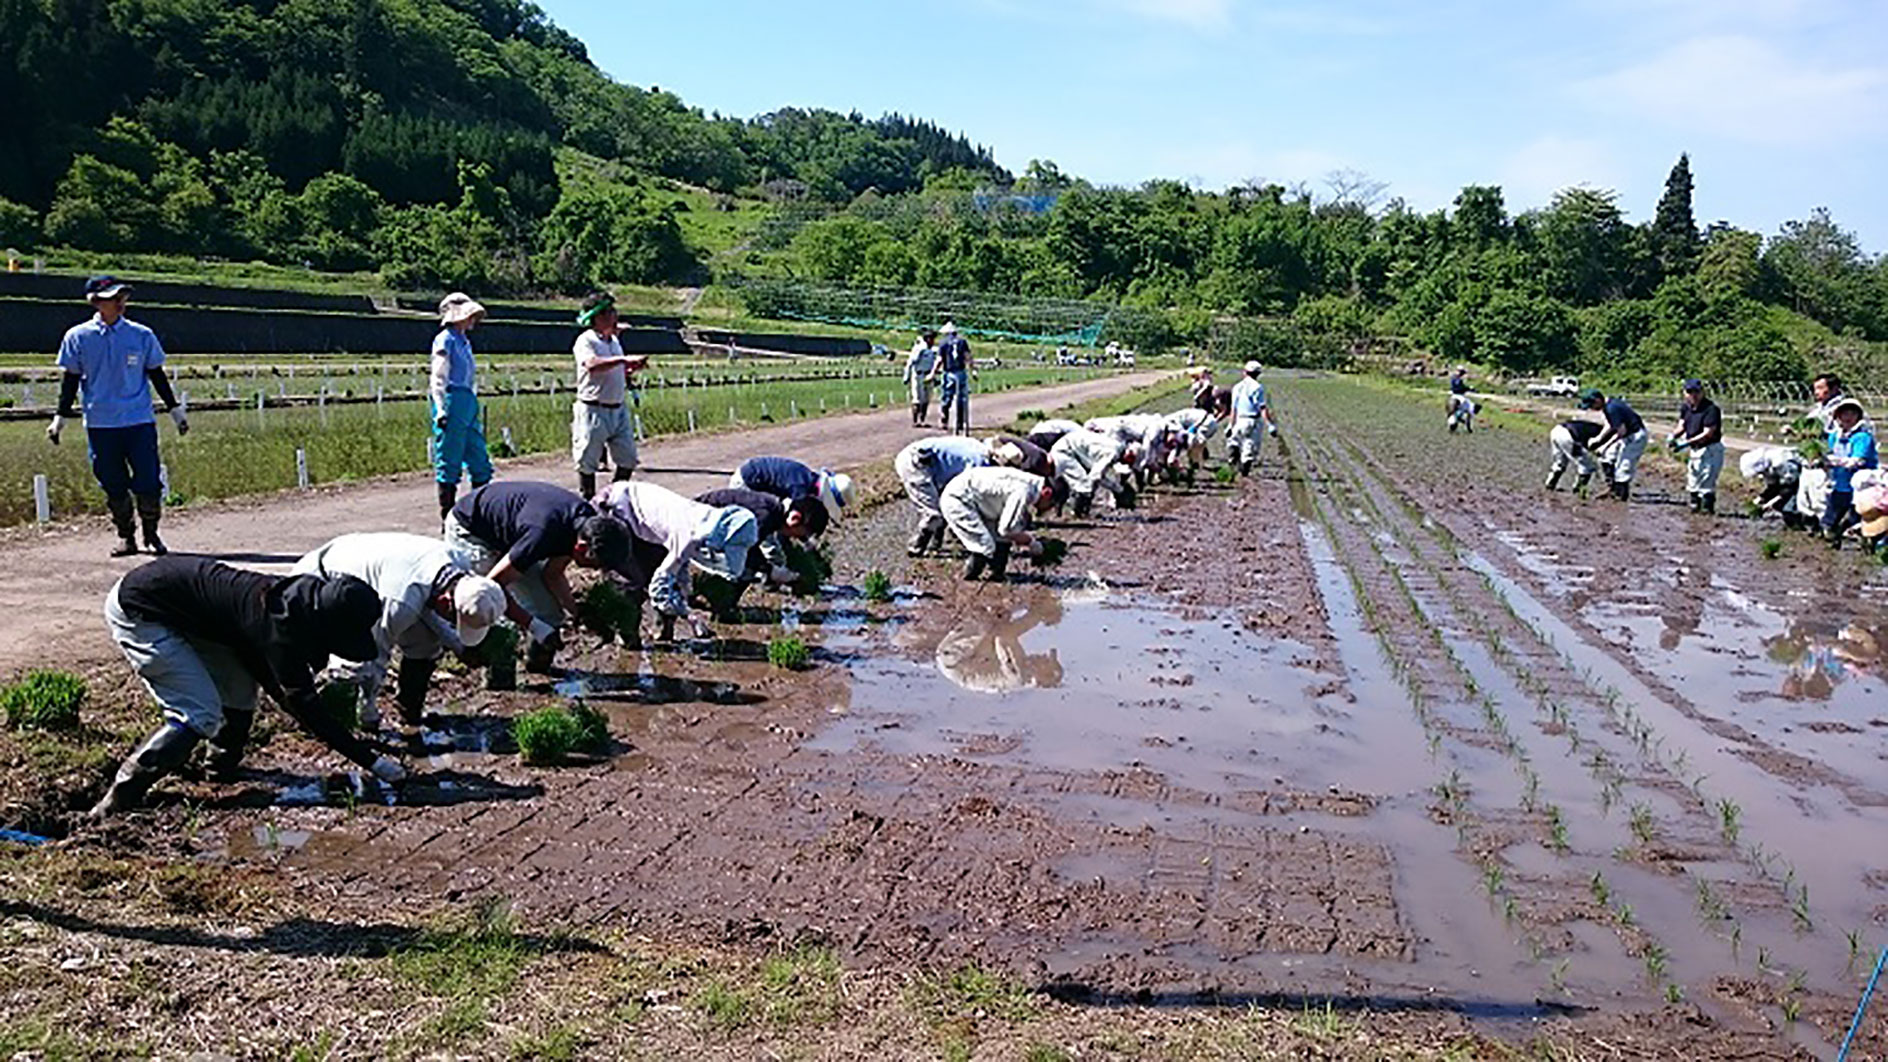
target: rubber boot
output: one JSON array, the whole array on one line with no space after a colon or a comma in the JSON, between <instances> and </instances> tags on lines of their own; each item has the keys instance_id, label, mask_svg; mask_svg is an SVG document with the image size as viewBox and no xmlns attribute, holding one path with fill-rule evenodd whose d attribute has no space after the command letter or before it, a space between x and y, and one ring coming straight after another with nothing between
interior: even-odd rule
<instances>
[{"instance_id":1,"label":"rubber boot","mask_svg":"<svg viewBox=\"0 0 1888 1062\"><path fill-rule=\"evenodd\" d=\"M254 711L240 711L226 710L223 726L209 745L207 769L212 780L228 783L241 777L241 763L253 730L256 716Z\"/></svg>"},{"instance_id":2,"label":"rubber boot","mask_svg":"<svg viewBox=\"0 0 1888 1062\"><path fill-rule=\"evenodd\" d=\"M622 482L627 481L633 478L635 470L633 467L628 468L618 467L613 470L612 477L612 482Z\"/></svg>"},{"instance_id":3,"label":"rubber boot","mask_svg":"<svg viewBox=\"0 0 1888 1062\"><path fill-rule=\"evenodd\" d=\"M1007 568L1012 552L1011 542L1001 541L997 543L995 553L989 561L987 577L989 581L1002 582L1006 580Z\"/></svg>"},{"instance_id":4,"label":"rubber boot","mask_svg":"<svg viewBox=\"0 0 1888 1062\"><path fill-rule=\"evenodd\" d=\"M158 531L162 513L162 497L157 495L138 495L135 499L136 509L142 528L142 536L145 549L155 556L164 556L169 552L160 537Z\"/></svg>"},{"instance_id":5,"label":"rubber boot","mask_svg":"<svg viewBox=\"0 0 1888 1062\"><path fill-rule=\"evenodd\" d=\"M578 473L579 493L586 501L595 498L597 491L596 485L597 477L595 473Z\"/></svg>"},{"instance_id":6,"label":"rubber boot","mask_svg":"<svg viewBox=\"0 0 1888 1062\"><path fill-rule=\"evenodd\" d=\"M408 726L417 727L423 724L426 697L438 660L402 656L397 673L396 703L402 722Z\"/></svg>"},{"instance_id":7,"label":"rubber boot","mask_svg":"<svg viewBox=\"0 0 1888 1062\"><path fill-rule=\"evenodd\" d=\"M1600 462L1600 470L1603 480L1610 483L1614 480L1616 470L1614 464L1605 462Z\"/></svg>"},{"instance_id":8,"label":"rubber boot","mask_svg":"<svg viewBox=\"0 0 1888 1062\"><path fill-rule=\"evenodd\" d=\"M90 817L99 818L138 808L157 781L183 764L200 740L199 734L187 727L167 723L144 741L120 766L111 785L90 812Z\"/></svg>"},{"instance_id":9,"label":"rubber boot","mask_svg":"<svg viewBox=\"0 0 1888 1062\"><path fill-rule=\"evenodd\" d=\"M437 483L437 498L440 511L440 517L442 521L449 515L457 500L457 483Z\"/></svg>"},{"instance_id":10,"label":"rubber boot","mask_svg":"<svg viewBox=\"0 0 1888 1062\"><path fill-rule=\"evenodd\" d=\"M920 525L909 540L907 550L908 556L915 557L921 556L927 551L931 538L931 529L928 523Z\"/></svg>"},{"instance_id":11,"label":"rubber boot","mask_svg":"<svg viewBox=\"0 0 1888 1062\"><path fill-rule=\"evenodd\" d=\"M134 502L129 494L115 497L107 496L107 506L120 541L112 550L110 555L114 557L130 556L140 552L136 541L133 510Z\"/></svg>"},{"instance_id":12,"label":"rubber boot","mask_svg":"<svg viewBox=\"0 0 1888 1062\"><path fill-rule=\"evenodd\" d=\"M1549 492L1554 492L1558 490L1559 483L1564 473L1564 468L1558 468L1551 471L1545 482L1545 489Z\"/></svg>"},{"instance_id":13,"label":"rubber boot","mask_svg":"<svg viewBox=\"0 0 1888 1062\"><path fill-rule=\"evenodd\" d=\"M1625 482L1613 481L1610 486L1611 496L1618 501L1625 502L1629 500L1630 494L1630 484Z\"/></svg>"},{"instance_id":14,"label":"rubber boot","mask_svg":"<svg viewBox=\"0 0 1888 1062\"><path fill-rule=\"evenodd\" d=\"M531 640L526 648L525 663L527 673L545 675L552 673L555 654L561 646L561 641L555 633L550 638L542 642Z\"/></svg>"},{"instance_id":15,"label":"rubber boot","mask_svg":"<svg viewBox=\"0 0 1888 1062\"><path fill-rule=\"evenodd\" d=\"M911 403L911 422L913 427L918 427L922 426L923 421L920 404L915 403Z\"/></svg>"},{"instance_id":16,"label":"rubber boot","mask_svg":"<svg viewBox=\"0 0 1888 1062\"><path fill-rule=\"evenodd\" d=\"M1241 460L1238 465L1238 473L1241 478L1249 477L1252 471L1253 463L1248 460Z\"/></svg>"},{"instance_id":17,"label":"rubber boot","mask_svg":"<svg viewBox=\"0 0 1888 1062\"><path fill-rule=\"evenodd\" d=\"M1086 518L1092 513L1094 498L1092 491L1073 495L1072 504L1072 513L1077 518Z\"/></svg>"},{"instance_id":18,"label":"rubber boot","mask_svg":"<svg viewBox=\"0 0 1888 1062\"><path fill-rule=\"evenodd\" d=\"M1137 496L1134 491L1125 487L1114 492L1114 501L1116 509L1127 510L1135 509L1137 505Z\"/></svg>"},{"instance_id":19,"label":"rubber boot","mask_svg":"<svg viewBox=\"0 0 1888 1062\"><path fill-rule=\"evenodd\" d=\"M963 581L975 581L982 576L989 562L988 558L979 553L971 552L966 561L962 574Z\"/></svg>"},{"instance_id":20,"label":"rubber boot","mask_svg":"<svg viewBox=\"0 0 1888 1062\"><path fill-rule=\"evenodd\" d=\"M1584 499L1588 498L1590 493L1590 481L1592 477L1592 473L1582 473L1577 479L1574 488L1574 492L1579 498Z\"/></svg>"},{"instance_id":21,"label":"rubber boot","mask_svg":"<svg viewBox=\"0 0 1888 1062\"><path fill-rule=\"evenodd\" d=\"M1715 492L1705 492L1700 495L1701 501L1701 506L1700 511L1706 515L1715 515L1715 504L1716 496Z\"/></svg>"}]
</instances>

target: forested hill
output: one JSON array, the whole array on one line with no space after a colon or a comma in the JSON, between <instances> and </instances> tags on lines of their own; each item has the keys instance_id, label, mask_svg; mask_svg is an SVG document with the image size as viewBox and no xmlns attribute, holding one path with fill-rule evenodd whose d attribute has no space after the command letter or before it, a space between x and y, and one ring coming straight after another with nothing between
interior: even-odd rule
<instances>
[{"instance_id":1,"label":"forested hill","mask_svg":"<svg viewBox=\"0 0 1888 1062\"><path fill-rule=\"evenodd\" d=\"M790 109L746 121L703 115L670 93L617 84L591 65L584 44L557 27L534 4L500 0L0 0L0 241L0 245L46 242L103 250L135 249L284 260L345 269L393 263L401 283L478 279L507 286L582 284L593 271L646 281L674 278L690 269L689 255L657 206L621 189L567 196L552 162L559 144L716 191L764 187L778 195L844 202L870 188L895 195L952 171L972 180L1008 181L987 150L922 120ZM516 249L522 238L539 259L484 263L485 251ZM575 263L602 248L611 260Z\"/></svg>"}]
</instances>

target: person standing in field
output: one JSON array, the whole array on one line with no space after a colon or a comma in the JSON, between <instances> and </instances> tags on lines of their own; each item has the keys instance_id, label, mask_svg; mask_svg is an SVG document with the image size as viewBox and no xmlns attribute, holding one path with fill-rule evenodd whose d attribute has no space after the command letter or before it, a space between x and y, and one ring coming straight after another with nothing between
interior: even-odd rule
<instances>
[{"instance_id":1,"label":"person standing in field","mask_svg":"<svg viewBox=\"0 0 1888 1062\"><path fill-rule=\"evenodd\" d=\"M452 292L438 304L442 327L432 344L429 391L433 429L433 454L441 520L454 508L461 476L468 475L475 490L490 481L493 475L476 393L476 367L468 333L482 320L486 309L463 292Z\"/></svg>"},{"instance_id":2,"label":"person standing in field","mask_svg":"<svg viewBox=\"0 0 1888 1062\"><path fill-rule=\"evenodd\" d=\"M1683 384L1683 396L1679 409L1679 425L1668 440L1673 451L1688 451L1687 484L1689 507L1695 513L1714 514L1717 485L1724 461L1721 410L1704 393L1702 381L1690 378Z\"/></svg>"},{"instance_id":3,"label":"person standing in field","mask_svg":"<svg viewBox=\"0 0 1888 1062\"><path fill-rule=\"evenodd\" d=\"M958 333L955 324L948 321L942 328L934 375L940 382L939 395L942 431L952 432L952 413L956 414L955 434L966 435L970 434L969 413L969 388L971 375L975 367L969 343Z\"/></svg>"},{"instance_id":4,"label":"person standing in field","mask_svg":"<svg viewBox=\"0 0 1888 1062\"><path fill-rule=\"evenodd\" d=\"M153 330L124 316L130 285L110 276L96 276L87 280L83 292L95 311L92 319L65 332L56 360L63 373L58 408L46 432L51 443L59 444L66 418L83 416L92 473L104 493L119 541L110 554L115 557L138 553L133 512L142 526L144 547L157 556L168 552L159 535L163 487L151 391L162 400L181 437L190 430L185 410L175 397L164 369L165 353ZM82 414L73 405L82 396Z\"/></svg>"},{"instance_id":5,"label":"person standing in field","mask_svg":"<svg viewBox=\"0 0 1888 1062\"><path fill-rule=\"evenodd\" d=\"M1629 500L1633 478L1648 441L1648 433L1640 416L1621 398L1615 397L1609 400L1598 388L1589 388L1581 393L1580 404L1583 409L1601 411L1606 421L1606 427L1590 446L1594 451L1604 454L1609 446L1618 443L1617 451L1609 463L1602 457L1602 469L1608 473L1610 495L1621 502Z\"/></svg>"},{"instance_id":6,"label":"person standing in field","mask_svg":"<svg viewBox=\"0 0 1888 1062\"><path fill-rule=\"evenodd\" d=\"M1248 360L1243 366L1244 376L1232 390L1230 397L1233 425L1228 437L1229 456L1234 461L1241 476L1249 476L1260 456L1263 438L1260 432L1262 422L1266 432L1275 436L1278 429L1263 386L1259 379L1263 368L1257 360Z\"/></svg>"},{"instance_id":7,"label":"person standing in field","mask_svg":"<svg viewBox=\"0 0 1888 1062\"><path fill-rule=\"evenodd\" d=\"M921 329L919 337L908 354L903 374L903 381L908 385L913 427L927 427L931 397L931 380L937 358L936 341L936 332L929 328Z\"/></svg>"},{"instance_id":8,"label":"person standing in field","mask_svg":"<svg viewBox=\"0 0 1888 1062\"><path fill-rule=\"evenodd\" d=\"M1829 469L1829 491L1821 521L1823 532L1831 548L1839 548L1841 539L1855 518L1855 472L1878 467L1877 445L1872 429L1866 422L1864 409L1856 399L1844 397L1831 408L1832 427L1827 438L1825 461Z\"/></svg>"},{"instance_id":9,"label":"person standing in field","mask_svg":"<svg viewBox=\"0 0 1888 1062\"><path fill-rule=\"evenodd\" d=\"M573 403L572 452L582 497L592 500L597 494L596 480L601 458L607 450L615 482L630 478L639 464L633 417L627 405L629 376L647 366L647 355L625 356L617 337L618 317L612 294L597 291L585 298L576 323L585 327L572 348L576 364L576 397Z\"/></svg>"}]
</instances>

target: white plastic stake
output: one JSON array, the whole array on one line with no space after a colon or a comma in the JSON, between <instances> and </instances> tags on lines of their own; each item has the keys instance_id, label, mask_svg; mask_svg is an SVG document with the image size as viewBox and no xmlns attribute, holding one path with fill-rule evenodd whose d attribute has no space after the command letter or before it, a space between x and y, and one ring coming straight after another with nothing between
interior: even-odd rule
<instances>
[{"instance_id":1,"label":"white plastic stake","mask_svg":"<svg viewBox=\"0 0 1888 1062\"><path fill-rule=\"evenodd\" d=\"M764 401L761 403L760 416L763 421L769 419L769 415L768 404Z\"/></svg>"},{"instance_id":2,"label":"white plastic stake","mask_svg":"<svg viewBox=\"0 0 1888 1062\"><path fill-rule=\"evenodd\" d=\"M510 426L501 427L501 436L504 447L509 452L517 452L512 438Z\"/></svg>"},{"instance_id":3,"label":"white plastic stake","mask_svg":"<svg viewBox=\"0 0 1888 1062\"><path fill-rule=\"evenodd\" d=\"M790 417L793 419L798 419L800 414L797 405L797 400L790 400Z\"/></svg>"},{"instance_id":4,"label":"white plastic stake","mask_svg":"<svg viewBox=\"0 0 1888 1062\"><path fill-rule=\"evenodd\" d=\"M31 406L32 402L32 386L29 382L23 389L22 406Z\"/></svg>"},{"instance_id":5,"label":"white plastic stake","mask_svg":"<svg viewBox=\"0 0 1888 1062\"><path fill-rule=\"evenodd\" d=\"M730 424L737 423L736 411L734 406L730 404L729 411L729 416Z\"/></svg>"},{"instance_id":6,"label":"white plastic stake","mask_svg":"<svg viewBox=\"0 0 1888 1062\"><path fill-rule=\"evenodd\" d=\"M688 431L693 434L697 429L697 417L695 409L691 408L687 412Z\"/></svg>"},{"instance_id":7,"label":"white plastic stake","mask_svg":"<svg viewBox=\"0 0 1888 1062\"><path fill-rule=\"evenodd\" d=\"M233 404L236 400L236 393L233 381L227 381L227 399Z\"/></svg>"},{"instance_id":8,"label":"white plastic stake","mask_svg":"<svg viewBox=\"0 0 1888 1062\"><path fill-rule=\"evenodd\" d=\"M635 431L635 438L640 441L646 438L642 419L639 414L633 414Z\"/></svg>"},{"instance_id":9,"label":"white plastic stake","mask_svg":"<svg viewBox=\"0 0 1888 1062\"><path fill-rule=\"evenodd\" d=\"M310 486L306 454L304 449L299 448L295 451L296 461L297 482L300 489L306 489Z\"/></svg>"},{"instance_id":10,"label":"white plastic stake","mask_svg":"<svg viewBox=\"0 0 1888 1062\"><path fill-rule=\"evenodd\" d=\"M49 523L51 519L51 509L49 495L49 485L47 476L43 474L35 474L33 484L33 488L37 521L43 525Z\"/></svg>"}]
</instances>

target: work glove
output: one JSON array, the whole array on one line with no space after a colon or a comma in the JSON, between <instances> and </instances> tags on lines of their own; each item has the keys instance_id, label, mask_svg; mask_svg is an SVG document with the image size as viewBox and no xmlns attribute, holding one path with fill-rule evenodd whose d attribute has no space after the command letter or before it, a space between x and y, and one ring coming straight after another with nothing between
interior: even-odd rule
<instances>
[{"instance_id":1,"label":"work glove","mask_svg":"<svg viewBox=\"0 0 1888 1062\"><path fill-rule=\"evenodd\" d=\"M64 417L60 415L54 415L46 430L46 435L50 443L55 445L59 444L64 425Z\"/></svg>"},{"instance_id":2,"label":"work glove","mask_svg":"<svg viewBox=\"0 0 1888 1062\"><path fill-rule=\"evenodd\" d=\"M397 785L405 781L407 777L407 771L398 761L386 755L382 754L376 758L370 770L373 775L380 781L389 785Z\"/></svg>"},{"instance_id":3,"label":"work glove","mask_svg":"<svg viewBox=\"0 0 1888 1062\"><path fill-rule=\"evenodd\" d=\"M557 628L540 618L533 618L528 626L527 631L529 637L532 642L543 645L553 644L558 637Z\"/></svg>"},{"instance_id":4,"label":"work glove","mask_svg":"<svg viewBox=\"0 0 1888 1062\"><path fill-rule=\"evenodd\" d=\"M182 405L171 407L169 414L180 437L189 433L189 424L186 411Z\"/></svg>"},{"instance_id":5,"label":"work glove","mask_svg":"<svg viewBox=\"0 0 1888 1062\"><path fill-rule=\"evenodd\" d=\"M1267 429L1268 435L1275 437L1279 434L1276 424L1268 424Z\"/></svg>"},{"instance_id":6,"label":"work glove","mask_svg":"<svg viewBox=\"0 0 1888 1062\"><path fill-rule=\"evenodd\" d=\"M687 620L694 638L698 640L712 640L714 636L713 630L707 626L705 622L690 615Z\"/></svg>"},{"instance_id":7,"label":"work glove","mask_svg":"<svg viewBox=\"0 0 1888 1062\"><path fill-rule=\"evenodd\" d=\"M1042 557L1046 548L1041 538L1031 536L1027 546L1027 553L1033 558Z\"/></svg>"}]
</instances>

